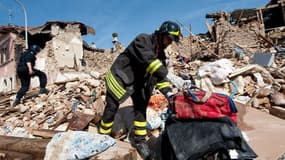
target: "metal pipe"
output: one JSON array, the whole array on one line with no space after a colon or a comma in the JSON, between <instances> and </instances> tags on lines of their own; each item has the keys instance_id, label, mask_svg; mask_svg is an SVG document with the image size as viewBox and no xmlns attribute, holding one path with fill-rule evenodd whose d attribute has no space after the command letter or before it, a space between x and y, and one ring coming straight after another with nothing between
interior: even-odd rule
<instances>
[{"instance_id":1,"label":"metal pipe","mask_svg":"<svg viewBox=\"0 0 285 160\"><path fill-rule=\"evenodd\" d=\"M25 45L27 50L28 48L28 39L27 24L27 15L26 10L24 6L21 1L17 0L15 0L21 7L23 9L25 21L25 42L26 40Z\"/></svg>"}]
</instances>

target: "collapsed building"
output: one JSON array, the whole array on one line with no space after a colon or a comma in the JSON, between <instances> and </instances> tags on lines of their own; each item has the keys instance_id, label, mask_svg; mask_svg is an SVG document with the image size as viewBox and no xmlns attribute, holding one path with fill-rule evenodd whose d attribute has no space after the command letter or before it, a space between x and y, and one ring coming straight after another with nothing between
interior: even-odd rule
<instances>
[{"instance_id":1,"label":"collapsed building","mask_svg":"<svg viewBox=\"0 0 285 160\"><path fill-rule=\"evenodd\" d=\"M199 59L206 59L217 58L217 55L224 57L232 57L236 54L235 51L236 47L241 48L251 53L270 51L271 47L278 52L282 52L282 47L284 47L284 1L271 1L268 5L262 8L245 9L241 9L235 10L230 13L226 13L222 11L215 13L208 13L205 18L212 19L213 24L206 22L208 28L208 32L204 34L198 34L198 36L193 36L190 34L188 42L185 44L189 45L184 53L192 53L187 55L195 59L196 57ZM202 52L204 54L199 54Z\"/></svg>"},{"instance_id":2,"label":"collapsed building","mask_svg":"<svg viewBox=\"0 0 285 160\"><path fill-rule=\"evenodd\" d=\"M183 39L183 45L174 45L169 54L172 59L180 59L174 65L174 71L176 75L183 73L190 73L196 80L198 87L215 92L221 92L229 95L234 90L230 83L235 82L239 91L236 93L236 97L243 96L249 96L251 100L247 105L252 105L257 108L263 108L276 111L270 106L284 106L284 78L285 65L284 56L284 24L284 1L271 1L268 5L262 8L250 9L242 9L236 10L230 13L220 12L207 14L205 17L213 19L213 25L207 22L208 32L204 34L195 35L191 34L187 37ZM205 85L206 78L217 76L217 73L209 73L212 74L202 77L198 73L200 68L207 63L219 60L224 58L229 59L237 69L225 77L230 78L228 82L216 84L212 79ZM222 63L217 66L223 68L226 63ZM223 70L218 71L218 74L222 74ZM263 96L259 95L262 91ZM279 99L279 102L273 101ZM274 98L275 96L279 98Z\"/></svg>"},{"instance_id":3,"label":"collapsed building","mask_svg":"<svg viewBox=\"0 0 285 160\"><path fill-rule=\"evenodd\" d=\"M35 44L39 45L43 49L38 55L38 59L35 67L46 72L48 77L49 77L48 82L50 84L54 83L57 79L58 75L61 71L71 70L76 71L82 70L83 48L83 44L82 35L91 34L95 34L95 30L91 27L79 22L71 22L51 21L41 26L29 28L28 31L28 40L29 45ZM0 88L0 92L8 92L16 89L19 85L16 78L16 65L21 53L23 52L25 42L23 38L24 31L24 27L13 26L7 25L9 26L1 26L1 38L0 43L1 51L1 64L0 68L1 72ZM31 81L31 86L34 87L38 85L38 81L35 79Z\"/></svg>"},{"instance_id":4,"label":"collapsed building","mask_svg":"<svg viewBox=\"0 0 285 160\"><path fill-rule=\"evenodd\" d=\"M284 5L285 1L272 0L264 8L242 9L236 10L230 13L220 12L207 14L205 18L212 19L212 24L207 22L208 32L203 34L193 35L190 30L190 35L183 38L181 45L174 45L167 49L171 62L170 71L179 77L183 72L191 75L196 86L205 90L233 95L237 104L243 107L253 107L285 119L284 104L285 92L285 65L283 48L285 47L284 40L285 24ZM10 98L4 97L0 99L1 127L0 134L17 136L30 137L38 136L46 138L52 137L55 133L70 130L84 130L93 131L96 123L103 111L104 105L105 88L103 78L110 65L123 48L116 53L108 54L101 50L93 50L81 40L81 35L95 31L79 22L49 22L44 25L28 30L33 37L30 42L37 43L44 49L40 52L37 66L49 75L49 88L52 92L48 96L33 97L27 100L16 109L4 108L9 106ZM221 81L216 82L212 72L202 77L198 72L200 68L212 62L216 62L221 59L226 59L230 60L235 68ZM255 56L262 56L267 62L262 62L258 58L254 61ZM17 87L13 85L1 91L8 91ZM13 28L14 32L23 34L23 30L17 32L17 28ZM23 41L14 42L23 46ZM218 64L219 69L226 64ZM19 47L15 50L21 51L23 47ZM15 71L9 71L15 77ZM2 65L1 69L9 65ZM29 91L28 96L34 94ZM0 45L5 44L1 40ZM222 69L218 74L223 73ZM6 68L4 73L8 73ZM15 56L11 54L10 58Z\"/></svg>"}]
</instances>

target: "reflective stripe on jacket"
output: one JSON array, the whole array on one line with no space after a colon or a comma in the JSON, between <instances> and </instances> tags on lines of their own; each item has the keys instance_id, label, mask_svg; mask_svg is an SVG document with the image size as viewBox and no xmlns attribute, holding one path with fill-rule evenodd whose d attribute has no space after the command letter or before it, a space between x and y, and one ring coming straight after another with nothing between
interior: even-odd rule
<instances>
[{"instance_id":1,"label":"reflective stripe on jacket","mask_svg":"<svg viewBox=\"0 0 285 160\"><path fill-rule=\"evenodd\" d=\"M150 35L146 34L140 34L135 38L125 50L124 52L120 54L114 62L109 72L108 71L105 78L108 90L118 101L123 101L127 96L132 94L134 88L148 87L151 89L156 85L163 92L171 90L170 85L166 78L168 71L166 67L165 61L166 57L163 50L157 53L156 48L156 37L154 34ZM157 84L159 82L161 84Z\"/></svg>"}]
</instances>

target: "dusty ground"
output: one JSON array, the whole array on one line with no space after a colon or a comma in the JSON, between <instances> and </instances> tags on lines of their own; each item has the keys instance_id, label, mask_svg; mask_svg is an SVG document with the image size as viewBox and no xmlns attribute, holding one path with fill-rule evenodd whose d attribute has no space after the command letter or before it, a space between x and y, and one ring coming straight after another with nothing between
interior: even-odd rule
<instances>
[{"instance_id":1,"label":"dusty ground","mask_svg":"<svg viewBox=\"0 0 285 160\"><path fill-rule=\"evenodd\" d=\"M245 115L244 119L245 123L251 127L245 131L247 134L249 138L249 144L257 154L258 156L257 160L277 160L278 157L284 153L285 153L285 140L284 136L285 130L285 120L280 119L269 114L256 109L251 108L247 108L246 114Z\"/></svg>"}]
</instances>

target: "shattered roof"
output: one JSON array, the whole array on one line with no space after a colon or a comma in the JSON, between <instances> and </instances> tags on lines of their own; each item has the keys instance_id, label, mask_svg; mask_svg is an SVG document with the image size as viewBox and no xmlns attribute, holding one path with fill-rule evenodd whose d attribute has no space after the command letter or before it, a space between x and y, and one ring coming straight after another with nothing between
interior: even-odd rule
<instances>
[{"instance_id":1,"label":"shattered roof","mask_svg":"<svg viewBox=\"0 0 285 160\"><path fill-rule=\"evenodd\" d=\"M7 25L5 26L0 26L0 33L12 33L10 32L15 33L19 33L24 31L26 29L24 27L12 25Z\"/></svg>"},{"instance_id":2,"label":"shattered roof","mask_svg":"<svg viewBox=\"0 0 285 160\"><path fill-rule=\"evenodd\" d=\"M51 31L51 27L53 24L57 24L62 28L63 28L68 24L79 24L81 33L83 35L89 34L93 34L94 36L95 32L95 29L80 22L72 21L50 21L46 22L44 25L37 27L36 27L29 29L29 33L33 35L38 33L49 32Z\"/></svg>"},{"instance_id":3,"label":"shattered roof","mask_svg":"<svg viewBox=\"0 0 285 160\"><path fill-rule=\"evenodd\" d=\"M231 13L231 18L236 19L236 20L244 18L257 17L257 13L255 12L257 12L255 8L250 8L252 9L239 9L235 10L232 12Z\"/></svg>"},{"instance_id":4,"label":"shattered roof","mask_svg":"<svg viewBox=\"0 0 285 160\"><path fill-rule=\"evenodd\" d=\"M68 22L58 21L49 21L44 24L44 25L36 27L28 27L28 30L29 34L33 35L39 33L46 33L51 31L51 27L53 24L57 24L62 28L63 28L68 24L79 24L80 30L80 31L82 35L91 34L95 35L95 29L80 22L72 21ZM16 34L22 33L26 30L25 29L23 26L9 25L5 25L7 26L0 26L0 33L18 33Z\"/></svg>"}]
</instances>

